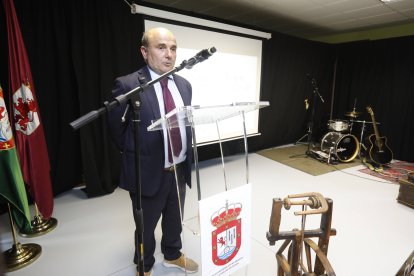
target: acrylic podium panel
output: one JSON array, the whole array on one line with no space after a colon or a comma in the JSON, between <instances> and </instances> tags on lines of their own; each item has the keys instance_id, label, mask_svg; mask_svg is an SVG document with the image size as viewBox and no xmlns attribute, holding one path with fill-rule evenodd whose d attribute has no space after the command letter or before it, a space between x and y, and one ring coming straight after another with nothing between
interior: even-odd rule
<instances>
[{"instance_id":1,"label":"acrylic podium panel","mask_svg":"<svg viewBox=\"0 0 414 276\"><path fill-rule=\"evenodd\" d=\"M260 101L258 102L242 102L225 105L207 106L186 106L174 109L163 117L152 123L146 130L151 131L161 130L165 128L170 136L169 130L178 127L179 125L190 126L192 130L193 139L194 159L197 182L198 196L199 201L201 198L197 147L197 139L195 130L199 125L212 124L216 124L230 118L237 116L241 116L243 119L243 134L245 147L246 165L246 184L248 181L247 136L244 118L244 114L261 108L269 106L269 102L265 101ZM222 150L221 144L220 133L218 141L220 144L220 148ZM221 151L221 155L224 167L223 151Z\"/></svg>"},{"instance_id":2,"label":"acrylic podium panel","mask_svg":"<svg viewBox=\"0 0 414 276\"><path fill-rule=\"evenodd\" d=\"M185 125L194 127L203 124L215 123L226 119L264 107L269 106L268 101L262 101L258 102L247 102L235 103L227 105L207 106L186 106L174 109L164 117L154 122L148 127L148 131L158 130L162 129L164 123L165 125L167 122L170 128L177 127L177 120L183 120Z\"/></svg>"}]
</instances>

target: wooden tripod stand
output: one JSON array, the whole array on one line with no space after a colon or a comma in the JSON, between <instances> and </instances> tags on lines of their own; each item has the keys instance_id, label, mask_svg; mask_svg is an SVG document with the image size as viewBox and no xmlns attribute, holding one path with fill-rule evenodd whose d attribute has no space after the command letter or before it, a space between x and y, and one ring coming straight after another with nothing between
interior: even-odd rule
<instances>
[{"instance_id":1,"label":"wooden tripod stand","mask_svg":"<svg viewBox=\"0 0 414 276\"><path fill-rule=\"evenodd\" d=\"M276 257L278 264L278 276L296 276L303 275L312 276L321 275L334 276L336 275L327 257L329 241L330 236L336 235L336 230L331 228L332 212L333 203L331 199L324 198L320 193L306 193L293 195L289 195L283 201L279 198L273 199L272 211L270 219L269 231L267 233L267 238L270 245L274 245L277 240L285 240L277 252ZM302 211L294 212L295 215L302 216L302 226L300 230L294 229L291 231L279 231L281 219L281 210L283 205L285 209L289 210L292 205L302 205ZM319 229L305 230L306 215L321 214L321 221ZM304 198L309 198L301 201L291 201L292 198ZM289 245L287 258L282 254ZM303 250L305 252L306 260L306 265L302 257ZM318 238L318 244L317 244L310 238ZM312 257L316 259L312 267ZM306 210L308 206L311 210Z\"/></svg>"}]
</instances>

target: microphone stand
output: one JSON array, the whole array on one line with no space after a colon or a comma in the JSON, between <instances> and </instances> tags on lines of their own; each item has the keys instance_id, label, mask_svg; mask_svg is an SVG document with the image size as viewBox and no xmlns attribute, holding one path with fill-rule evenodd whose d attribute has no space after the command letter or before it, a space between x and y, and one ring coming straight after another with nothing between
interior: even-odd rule
<instances>
[{"instance_id":1,"label":"microphone stand","mask_svg":"<svg viewBox=\"0 0 414 276\"><path fill-rule=\"evenodd\" d=\"M138 267L140 276L144 276L144 257L143 232L144 228L141 195L140 158L139 154L140 150L139 143L139 136L138 134L140 118L140 94L148 87L149 87L172 74L181 70L187 66L189 62L185 59L180 65L169 71L161 75L157 78L135 88L122 95L120 95L110 102L106 101L103 103L105 107L102 107L97 110L93 110L70 123L71 127L76 130L93 121L103 114L107 113L114 108L124 103L128 102L125 114L127 113L129 106L131 106L133 110L133 127L135 150L135 158L136 166L135 170L137 179L136 186L136 198L137 206L134 210L134 220L136 221L137 241L136 247L139 251ZM196 62L191 62L193 66Z\"/></svg>"},{"instance_id":2,"label":"microphone stand","mask_svg":"<svg viewBox=\"0 0 414 276\"><path fill-rule=\"evenodd\" d=\"M313 154L311 154L310 147L311 141L312 143L312 138L314 122L315 108L317 98L316 100L316 98L318 95L323 104L324 102L324 101L321 95L320 95L318 87L316 81L314 77L312 77L311 82L313 89L314 96L313 99L312 111L311 115L311 119L308 125L308 142L307 148L306 155L313 157Z\"/></svg>"}]
</instances>

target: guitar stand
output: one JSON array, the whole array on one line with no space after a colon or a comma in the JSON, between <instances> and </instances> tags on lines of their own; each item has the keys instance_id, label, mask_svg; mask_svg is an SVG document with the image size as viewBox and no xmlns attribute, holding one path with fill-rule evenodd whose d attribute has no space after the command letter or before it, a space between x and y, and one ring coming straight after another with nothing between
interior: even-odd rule
<instances>
[{"instance_id":1,"label":"guitar stand","mask_svg":"<svg viewBox=\"0 0 414 276\"><path fill-rule=\"evenodd\" d=\"M272 211L270 219L269 230L266 235L270 245L274 245L277 240L285 240L276 254L278 266L278 276L293 276L306 275L313 276L320 275L334 276L336 275L327 257L329 241L330 236L336 235L336 230L331 228L333 200L325 198L320 194L315 192L292 195L288 195L284 200L277 198L273 199ZM282 206L288 211L293 205L302 205L302 211L293 212L296 216L302 216L302 222L301 229L294 229L291 231L279 231L281 219L281 212ZM319 229L305 230L306 215L321 214L321 221ZM292 201L292 198L301 198L304 197L309 197L301 201ZM287 258L282 254L288 246ZM310 238L318 238L318 244L317 244ZM306 260L303 259L303 250L305 253ZM312 265L312 258L316 259ZM314 210L307 210L308 207Z\"/></svg>"},{"instance_id":2,"label":"guitar stand","mask_svg":"<svg viewBox=\"0 0 414 276\"><path fill-rule=\"evenodd\" d=\"M389 168L389 166L385 165L377 164L373 162L369 162L366 158L367 157L364 157L361 159L363 164L368 168L373 171L380 173L384 171L384 167L387 168Z\"/></svg>"}]
</instances>

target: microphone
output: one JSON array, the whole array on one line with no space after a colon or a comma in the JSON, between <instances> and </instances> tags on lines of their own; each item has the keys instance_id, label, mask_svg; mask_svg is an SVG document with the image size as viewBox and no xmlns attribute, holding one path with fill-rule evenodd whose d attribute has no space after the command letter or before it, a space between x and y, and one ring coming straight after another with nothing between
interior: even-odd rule
<instances>
[{"instance_id":1,"label":"microphone","mask_svg":"<svg viewBox=\"0 0 414 276\"><path fill-rule=\"evenodd\" d=\"M189 59L185 66L186 69L191 69L194 65L207 59L211 56L216 52L216 48L215 47L211 47L211 48L202 50L193 57Z\"/></svg>"},{"instance_id":2,"label":"microphone","mask_svg":"<svg viewBox=\"0 0 414 276\"><path fill-rule=\"evenodd\" d=\"M318 95L322 102L324 103L324 100L318 90L318 87L316 82L315 77L308 73L306 75L309 80L310 78L310 81L312 85L314 90L313 92L317 95Z\"/></svg>"}]
</instances>

